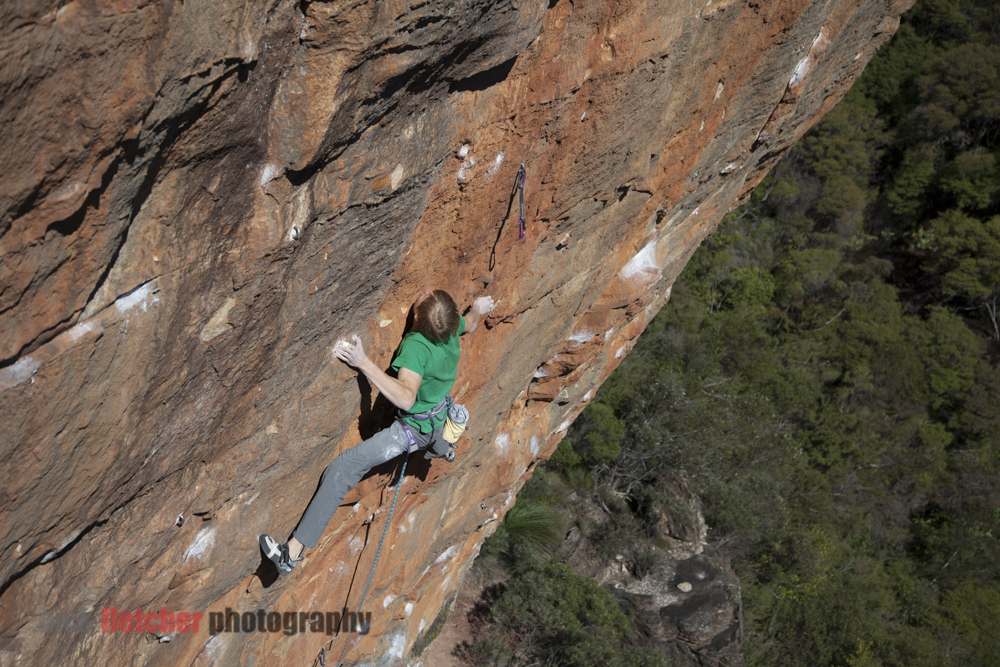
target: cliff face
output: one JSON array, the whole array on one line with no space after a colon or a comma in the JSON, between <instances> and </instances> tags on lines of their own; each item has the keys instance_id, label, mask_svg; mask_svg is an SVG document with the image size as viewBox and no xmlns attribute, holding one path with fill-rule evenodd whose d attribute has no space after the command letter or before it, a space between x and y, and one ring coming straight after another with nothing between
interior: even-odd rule
<instances>
[{"instance_id":1,"label":"cliff face","mask_svg":"<svg viewBox=\"0 0 1000 667\"><path fill-rule=\"evenodd\" d=\"M0 158L4 167L0 201L0 582L0 663L159 664L309 663L330 637L321 634L223 633L102 633L100 610L356 611L392 498L391 466L380 468L349 495L319 544L292 577L274 583L259 566L258 533L284 535L294 527L329 459L370 433L380 413L369 386L329 354L336 340L359 333L373 359L385 368L403 332L410 303L426 287L447 288L464 309L480 294L500 300L484 327L465 338L455 395L474 415L456 463L410 461L364 611L372 612L371 632L353 637L347 660L383 661L404 656L447 599L535 461L551 453L564 431L668 298L673 281L699 243L802 133L839 99L894 28L910 0L681 1L381 3L202 0L17 0L0 10ZM56 611L98 614L86 632L54 632L45 625ZM526 235L518 239L518 203L510 188L523 161Z\"/></svg>"}]
</instances>

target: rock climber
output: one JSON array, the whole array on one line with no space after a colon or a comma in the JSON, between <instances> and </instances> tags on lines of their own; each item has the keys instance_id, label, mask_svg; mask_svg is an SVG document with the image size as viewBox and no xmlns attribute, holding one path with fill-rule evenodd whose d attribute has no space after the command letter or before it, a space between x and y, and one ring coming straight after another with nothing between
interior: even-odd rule
<instances>
[{"instance_id":1,"label":"rock climber","mask_svg":"<svg viewBox=\"0 0 1000 667\"><path fill-rule=\"evenodd\" d=\"M314 548L330 520L346 494L373 467L414 449L423 449L427 458L454 459L454 448L440 436L446 419L448 396L456 378L460 349L458 336L475 331L481 318L493 308L493 299L487 296L475 299L469 313L462 318L450 294L442 290L427 290L416 299L413 308L413 328L403 339L391 367L397 374L392 378L368 358L358 337L353 336L353 343L341 342L334 347L333 353L336 358L361 371L386 399L398 408L399 414L390 427L340 454L324 471L317 491L288 542L280 544L267 534L259 536L259 546L282 574L292 572L305 547Z\"/></svg>"}]
</instances>

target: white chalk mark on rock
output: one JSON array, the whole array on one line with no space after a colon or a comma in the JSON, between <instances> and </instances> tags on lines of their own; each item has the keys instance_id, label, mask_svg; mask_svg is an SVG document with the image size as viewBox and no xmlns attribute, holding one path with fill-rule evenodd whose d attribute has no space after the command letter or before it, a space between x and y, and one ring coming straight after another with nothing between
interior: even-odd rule
<instances>
[{"instance_id":1,"label":"white chalk mark on rock","mask_svg":"<svg viewBox=\"0 0 1000 667\"><path fill-rule=\"evenodd\" d=\"M808 73L811 67L810 58L807 56L799 61L789 83L789 87L794 87L800 84Z\"/></svg>"},{"instance_id":2,"label":"white chalk mark on rock","mask_svg":"<svg viewBox=\"0 0 1000 667\"><path fill-rule=\"evenodd\" d=\"M93 320L89 320L87 321L76 325L67 332L67 336L71 344L74 344L85 335L97 329L97 323Z\"/></svg>"},{"instance_id":3,"label":"white chalk mark on rock","mask_svg":"<svg viewBox=\"0 0 1000 667\"><path fill-rule=\"evenodd\" d=\"M537 457L539 455L541 444L541 440L537 435L533 435L529 442L529 447L533 457Z\"/></svg>"},{"instance_id":4,"label":"white chalk mark on rock","mask_svg":"<svg viewBox=\"0 0 1000 667\"><path fill-rule=\"evenodd\" d=\"M213 526L212 528L204 528L199 531L193 543L190 545L185 554L185 561L205 558L214 546L215 542L214 536L215 530Z\"/></svg>"},{"instance_id":5,"label":"white chalk mark on rock","mask_svg":"<svg viewBox=\"0 0 1000 667\"><path fill-rule=\"evenodd\" d=\"M50 197L50 201L55 202L60 202L65 201L83 192L84 186L78 181L73 181L57 189Z\"/></svg>"},{"instance_id":6,"label":"white chalk mark on rock","mask_svg":"<svg viewBox=\"0 0 1000 667\"><path fill-rule=\"evenodd\" d=\"M452 557L459 549L459 545L455 544L457 545L453 545L444 551L434 562L435 565L438 565L442 563L446 560Z\"/></svg>"},{"instance_id":7,"label":"white chalk mark on rock","mask_svg":"<svg viewBox=\"0 0 1000 667\"><path fill-rule=\"evenodd\" d=\"M284 171L284 168L274 163L269 163L262 169L259 185L267 191L270 182L282 175Z\"/></svg>"},{"instance_id":8,"label":"white chalk mark on rock","mask_svg":"<svg viewBox=\"0 0 1000 667\"><path fill-rule=\"evenodd\" d=\"M788 84L788 88L794 88L801 84L810 71L817 58L824 52L829 44L825 29L821 30L814 40L807 55L798 62L795 70Z\"/></svg>"},{"instance_id":9,"label":"white chalk mark on rock","mask_svg":"<svg viewBox=\"0 0 1000 667\"><path fill-rule=\"evenodd\" d=\"M636 279L642 279L649 280L659 276L660 268L657 264L655 253L657 238L654 238L642 249L623 267L619 273L620 277L625 280Z\"/></svg>"},{"instance_id":10,"label":"white chalk mark on rock","mask_svg":"<svg viewBox=\"0 0 1000 667\"><path fill-rule=\"evenodd\" d=\"M391 638L390 647L387 651L388 655L402 661L403 655L406 645L406 636L404 631L400 631Z\"/></svg>"},{"instance_id":11,"label":"white chalk mark on rock","mask_svg":"<svg viewBox=\"0 0 1000 667\"><path fill-rule=\"evenodd\" d=\"M128 293L118 298L115 302L115 306L119 313L123 314L129 311L136 306L141 304L145 313L146 309L146 300L150 293L149 283L145 283Z\"/></svg>"},{"instance_id":12,"label":"white chalk mark on rock","mask_svg":"<svg viewBox=\"0 0 1000 667\"><path fill-rule=\"evenodd\" d=\"M493 164L487 171L487 177L491 177L497 172L503 161L505 157L505 152L501 151L496 157Z\"/></svg>"},{"instance_id":13,"label":"white chalk mark on rock","mask_svg":"<svg viewBox=\"0 0 1000 667\"><path fill-rule=\"evenodd\" d=\"M32 378L39 368L39 364L30 356L21 359L13 365L0 370L0 389L7 389L20 384Z\"/></svg>"}]
</instances>

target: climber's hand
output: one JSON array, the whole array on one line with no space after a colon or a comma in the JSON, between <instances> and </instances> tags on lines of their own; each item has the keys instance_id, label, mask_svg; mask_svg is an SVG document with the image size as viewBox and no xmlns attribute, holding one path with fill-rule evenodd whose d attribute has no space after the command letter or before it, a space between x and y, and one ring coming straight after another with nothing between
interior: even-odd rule
<instances>
[{"instance_id":1,"label":"climber's hand","mask_svg":"<svg viewBox=\"0 0 1000 667\"><path fill-rule=\"evenodd\" d=\"M454 447L450 447L448 452L446 456L443 458L448 462L453 462L455 458L455 452Z\"/></svg>"},{"instance_id":2,"label":"climber's hand","mask_svg":"<svg viewBox=\"0 0 1000 667\"><path fill-rule=\"evenodd\" d=\"M489 296L483 296L474 300L473 307L480 315L484 315L490 312L494 306L493 298Z\"/></svg>"},{"instance_id":3,"label":"climber's hand","mask_svg":"<svg viewBox=\"0 0 1000 667\"><path fill-rule=\"evenodd\" d=\"M352 336L353 344L343 341L339 342L334 348L333 353L335 357L353 367L358 368L367 360L361 341L357 336Z\"/></svg>"}]
</instances>

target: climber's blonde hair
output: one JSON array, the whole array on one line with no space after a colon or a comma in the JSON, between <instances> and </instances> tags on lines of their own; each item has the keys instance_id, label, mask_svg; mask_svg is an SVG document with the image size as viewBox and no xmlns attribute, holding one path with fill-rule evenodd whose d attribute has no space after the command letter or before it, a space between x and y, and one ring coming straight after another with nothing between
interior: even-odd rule
<instances>
[{"instance_id":1,"label":"climber's blonde hair","mask_svg":"<svg viewBox=\"0 0 1000 667\"><path fill-rule=\"evenodd\" d=\"M444 342L457 333L459 325L459 315L456 304L448 293L442 290L434 290L415 307L415 330L434 342Z\"/></svg>"}]
</instances>

